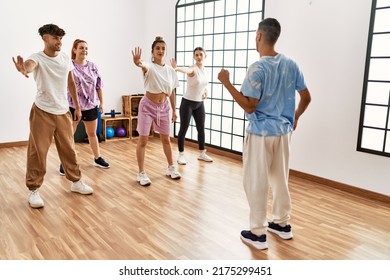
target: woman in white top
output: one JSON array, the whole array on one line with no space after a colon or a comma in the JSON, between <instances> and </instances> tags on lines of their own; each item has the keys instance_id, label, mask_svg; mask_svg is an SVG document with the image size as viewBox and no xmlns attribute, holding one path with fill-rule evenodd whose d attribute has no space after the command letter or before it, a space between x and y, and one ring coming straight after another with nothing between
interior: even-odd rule
<instances>
[{"instance_id":1,"label":"woman in white top","mask_svg":"<svg viewBox=\"0 0 390 280\"><path fill-rule=\"evenodd\" d=\"M195 122L198 134L198 144L200 152L198 159L208 162L212 162L214 160L206 154L205 145L205 109L203 100L207 98L208 90L207 91L208 81L208 76L205 68L204 67L204 61L206 57L205 50L201 47L196 47L193 52L193 56L196 63L188 68L183 68L177 67L175 60L171 60L172 67L177 71L187 74L187 89L182 99L180 107L180 129L178 135L178 145L179 155L177 161L179 164L184 165L187 163L184 156L184 146L185 138L190 122L192 116Z\"/></svg>"},{"instance_id":2,"label":"woman in white top","mask_svg":"<svg viewBox=\"0 0 390 280\"><path fill-rule=\"evenodd\" d=\"M170 124L176 120L175 103L175 93L174 89L179 86L179 84L176 73L172 67L165 64L166 48L166 44L161 36L156 38L152 45L152 63L145 62L141 59L142 49L138 47L132 52L134 64L142 69L144 80L145 95L141 99L138 110L138 120L137 129L139 136L136 152L139 170L137 181L143 186L151 185L151 181L148 177L144 169L145 155L145 150L148 140L152 124L154 131L159 133L163 148L168 164L166 175L173 179L179 179L181 176L173 162L172 150L170 140Z\"/></svg>"}]
</instances>

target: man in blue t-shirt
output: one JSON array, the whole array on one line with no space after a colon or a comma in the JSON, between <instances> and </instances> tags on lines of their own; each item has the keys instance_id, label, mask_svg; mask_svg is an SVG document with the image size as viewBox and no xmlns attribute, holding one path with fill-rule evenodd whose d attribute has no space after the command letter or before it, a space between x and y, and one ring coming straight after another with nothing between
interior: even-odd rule
<instances>
[{"instance_id":1,"label":"man in blue t-shirt","mask_svg":"<svg viewBox=\"0 0 390 280\"><path fill-rule=\"evenodd\" d=\"M290 140L292 131L297 127L298 120L307 108L311 100L311 95L305 83L303 75L298 66L293 60L275 51L275 45L280 34L281 28L279 22L271 17L260 22L256 34L256 48L261 58L249 67L245 78L239 91L230 83L228 70L222 69L218 75L218 78L234 99L244 110L249 123L246 130L243 152L243 183L250 209L250 230L241 231L241 240L259 249L267 249L266 234L267 230L276 234L283 239L289 239L293 237L291 227L289 223L291 211L291 202L288 185ZM267 222L268 191L270 186L273 192L272 215L272 222ZM301 98L296 108L295 99L296 90Z\"/></svg>"}]
</instances>

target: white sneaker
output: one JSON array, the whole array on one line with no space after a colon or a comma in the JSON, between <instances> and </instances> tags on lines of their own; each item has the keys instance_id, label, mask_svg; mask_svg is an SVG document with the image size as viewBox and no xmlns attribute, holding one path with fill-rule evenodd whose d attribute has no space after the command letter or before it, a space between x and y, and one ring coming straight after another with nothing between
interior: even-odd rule
<instances>
[{"instance_id":1,"label":"white sneaker","mask_svg":"<svg viewBox=\"0 0 390 280\"><path fill-rule=\"evenodd\" d=\"M206 154L206 150L203 150L198 157L198 160L202 160L207 162L211 162L214 160Z\"/></svg>"},{"instance_id":2,"label":"white sneaker","mask_svg":"<svg viewBox=\"0 0 390 280\"><path fill-rule=\"evenodd\" d=\"M145 171L143 171L139 173L137 177L137 183L138 181L141 186L147 186L151 184L151 180L148 177Z\"/></svg>"},{"instance_id":3,"label":"white sneaker","mask_svg":"<svg viewBox=\"0 0 390 280\"><path fill-rule=\"evenodd\" d=\"M72 183L71 190L72 192L76 192L82 194L91 194L93 193L93 189L89 186L85 184L80 180L76 182L74 182Z\"/></svg>"},{"instance_id":4,"label":"white sneaker","mask_svg":"<svg viewBox=\"0 0 390 280\"><path fill-rule=\"evenodd\" d=\"M169 166L166 172L166 176L168 176L172 178L173 179L180 179L181 177L181 175L177 169L176 166L172 165L170 166Z\"/></svg>"},{"instance_id":5,"label":"white sneaker","mask_svg":"<svg viewBox=\"0 0 390 280\"><path fill-rule=\"evenodd\" d=\"M44 203L42 199L39 194L38 189L34 189L36 190L31 190L28 196L28 201L30 205L30 207L35 208L39 208L44 207Z\"/></svg>"},{"instance_id":6,"label":"white sneaker","mask_svg":"<svg viewBox=\"0 0 390 280\"><path fill-rule=\"evenodd\" d=\"M177 160L177 163L181 165L186 165L187 163L187 162L184 156L184 153L180 152Z\"/></svg>"}]
</instances>

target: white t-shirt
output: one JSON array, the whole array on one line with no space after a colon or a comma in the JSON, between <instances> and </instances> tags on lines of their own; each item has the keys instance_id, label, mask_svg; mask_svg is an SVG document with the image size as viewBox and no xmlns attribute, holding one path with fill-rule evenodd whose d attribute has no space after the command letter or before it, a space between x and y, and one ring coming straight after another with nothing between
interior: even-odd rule
<instances>
[{"instance_id":1,"label":"white t-shirt","mask_svg":"<svg viewBox=\"0 0 390 280\"><path fill-rule=\"evenodd\" d=\"M166 93L169 97L173 90L179 86L177 75L174 69L170 66L166 65L162 66L155 63L150 63L148 71L144 74L144 86L145 90L153 94Z\"/></svg>"},{"instance_id":2,"label":"white t-shirt","mask_svg":"<svg viewBox=\"0 0 390 280\"><path fill-rule=\"evenodd\" d=\"M199 102L203 100L203 98L202 97L208 84L208 79L206 69L201 69L197 66L195 65L193 66L194 70L194 76L191 76L193 77L187 75L187 89L183 97L184 98L193 101Z\"/></svg>"},{"instance_id":3,"label":"white t-shirt","mask_svg":"<svg viewBox=\"0 0 390 280\"><path fill-rule=\"evenodd\" d=\"M35 101L35 105L42 110L52 114L61 115L69 111L69 105L67 99L67 94L68 78L69 72L74 68L68 55L61 51L56 57L49 57L42 51L31 55L28 59L32 60L38 65L33 72L37 87L37 93Z\"/></svg>"}]
</instances>

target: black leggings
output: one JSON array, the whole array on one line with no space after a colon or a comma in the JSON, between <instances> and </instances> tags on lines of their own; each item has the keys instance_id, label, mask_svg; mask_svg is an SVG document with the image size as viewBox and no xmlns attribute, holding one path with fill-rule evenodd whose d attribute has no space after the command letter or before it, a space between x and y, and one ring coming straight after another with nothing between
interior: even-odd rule
<instances>
[{"instance_id":1,"label":"black leggings","mask_svg":"<svg viewBox=\"0 0 390 280\"><path fill-rule=\"evenodd\" d=\"M198 140L199 150L205 150L205 109L203 101L198 102L189 100L182 97L180 108L180 129L178 135L178 146L179 152L183 152L184 150L185 135L186 135L190 122L192 115L194 118L198 134Z\"/></svg>"}]
</instances>

